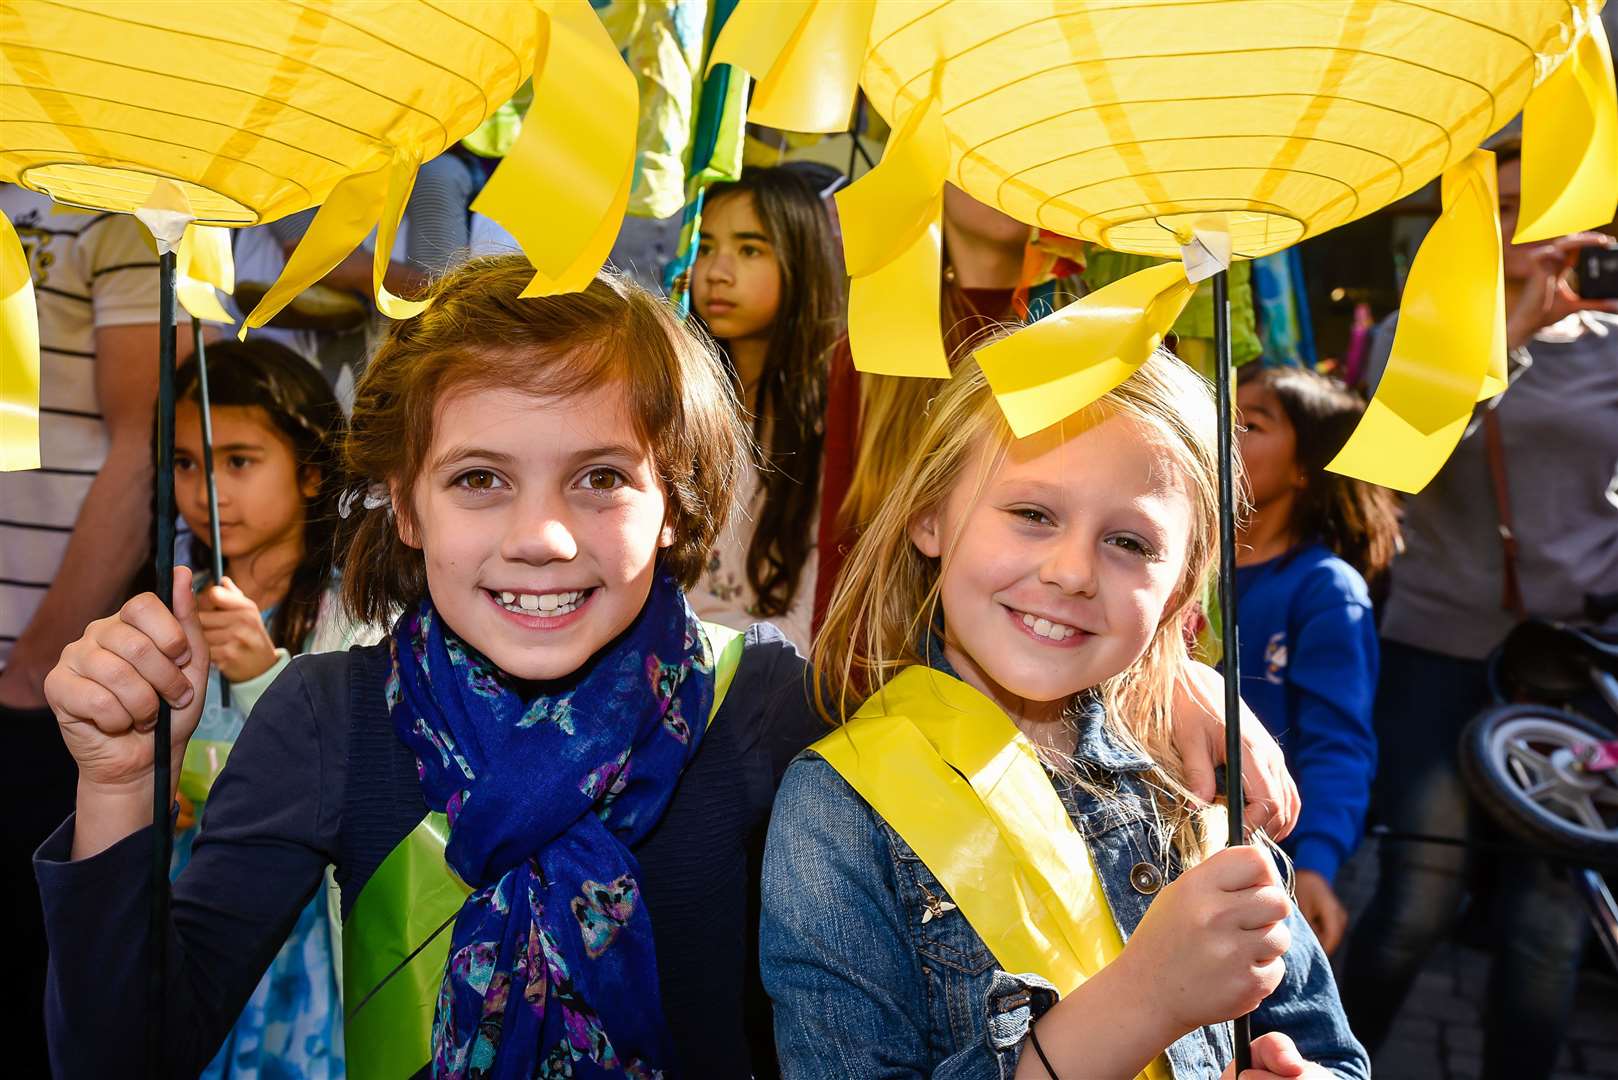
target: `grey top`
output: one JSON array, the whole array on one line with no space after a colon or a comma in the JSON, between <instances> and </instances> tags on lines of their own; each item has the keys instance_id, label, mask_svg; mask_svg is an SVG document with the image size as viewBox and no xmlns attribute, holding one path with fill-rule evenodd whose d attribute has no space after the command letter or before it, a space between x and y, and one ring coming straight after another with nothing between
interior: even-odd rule
<instances>
[{"instance_id":1,"label":"grey top","mask_svg":"<svg viewBox=\"0 0 1618 1080\"><path fill-rule=\"evenodd\" d=\"M1618 317L1587 311L1546 328L1515 354L1510 390L1486 406L1497 408L1505 451L1507 481L1519 547L1518 571L1526 609L1531 616L1584 622L1585 595L1618 592ZM1481 659L1500 643L1516 620L1501 606L1503 569L1499 522L1480 423L1475 420L1436 479L1405 503L1405 551L1393 563L1391 592L1381 626L1383 638L1458 657ZM1370 379L1379 379L1393 343L1394 319L1377 327L1370 354Z\"/></svg>"}]
</instances>

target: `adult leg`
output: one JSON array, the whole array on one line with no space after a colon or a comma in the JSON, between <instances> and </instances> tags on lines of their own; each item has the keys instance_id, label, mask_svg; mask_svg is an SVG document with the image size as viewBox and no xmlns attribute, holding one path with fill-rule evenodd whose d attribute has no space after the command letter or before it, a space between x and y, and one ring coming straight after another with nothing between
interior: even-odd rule
<instances>
[{"instance_id":1,"label":"adult leg","mask_svg":"<svg viewBox=\"0 0 1618 1080\"><path fill-rule=\"evenodd\" d=\"M1580 961L1589 926L1585 906L1566 874L1541 859L1503 855L1494 859L1495 947L1485 1005L1484 1080L1545 1080L1552 1075L1565 1034L1578 984Z\"/></svg>"},{"instance_id":2,"label":"adult leg","mask_svg":"<svg viewBox=\"0 0 1618 1080\"><path fill-rule=\"evenodd\" d=\"M1375 718L1379 744L1379 770L1372 802L1372 817L1395 833L1467 838L1472 811L1458 767L1457 742L1461 730L1486 701L1486 664L1459 659L1384 640ZM1464 848L1389 837L1381 842L1376 893L1351 936L1340 989L1352 1028L1373 1055L1382 1044L1422 963L1451 927L1466 892L1467 855Z\"/></svg>"}]
</instances>

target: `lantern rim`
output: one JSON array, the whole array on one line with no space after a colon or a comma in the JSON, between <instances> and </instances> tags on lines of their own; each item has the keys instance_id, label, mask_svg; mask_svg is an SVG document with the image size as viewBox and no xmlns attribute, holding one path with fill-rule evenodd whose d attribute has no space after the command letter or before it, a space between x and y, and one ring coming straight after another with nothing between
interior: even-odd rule
<instances>
[{"instance_id":1,"label":"lantern rim","mask_svg":"<svg viewBox=\"0 0 1618 1080\"><path fill-rule=\"evenodd\" d=\"M194 181L128 164L100 164L71 160L38 162L20 171L16 179L20 185L50 198L57 203L91 211L131 213L146 206L159 181L171 182L185 194L198 224L231 227L245 227L258 224L262 218L256 210L223 193Z\"/></svg>"}]
</instances>

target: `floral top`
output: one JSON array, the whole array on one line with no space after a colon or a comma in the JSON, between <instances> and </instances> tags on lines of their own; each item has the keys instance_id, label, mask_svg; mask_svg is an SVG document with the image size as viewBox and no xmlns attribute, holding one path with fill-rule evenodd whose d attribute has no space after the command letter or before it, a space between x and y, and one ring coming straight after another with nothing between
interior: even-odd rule
<instances>
[{"instance_id":1,"label":"floral top","mask_svg":"<svg viewBox=\"0 0 1618 1080\"><path fill-rule=\"evenodd\" d=\"M814 544L808 550L788 612L764 617L757 612L757 597L747 578L747 553L753 537L753 525L762 506L764 493L757 467L750 459L737 490L737 498L728 523L714 544L702 576L687 596L700 619L740 630L762 620L776 625L800 653L807 656L810 644L818 558ZM818 496L814 513L802 525L809 537L817 536L820 509Z\"/></svg>"}]
</instances>

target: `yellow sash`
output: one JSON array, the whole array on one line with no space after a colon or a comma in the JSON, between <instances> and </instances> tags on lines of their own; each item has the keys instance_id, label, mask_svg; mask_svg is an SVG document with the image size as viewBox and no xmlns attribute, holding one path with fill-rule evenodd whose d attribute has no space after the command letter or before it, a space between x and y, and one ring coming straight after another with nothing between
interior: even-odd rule
<instances>
[{"instance_id":1,"label":"yellow sash","mask_svg":"<svg viewBox=\"0 0 1618 1080\"><path fill-rule=\"evenodd\" d=\"M1123 951L1122 938L1105 899L1087 847L1042 768L1033 747L995 703L963 682L923 666L912 666L865 703L852 720L813 747L917 853L1006 972L1039 974L1066 996ZM1149 1080L1168 1080L1173 1072L1160 1056L1141 1075Z\"/></svg>"}]
</instances>

